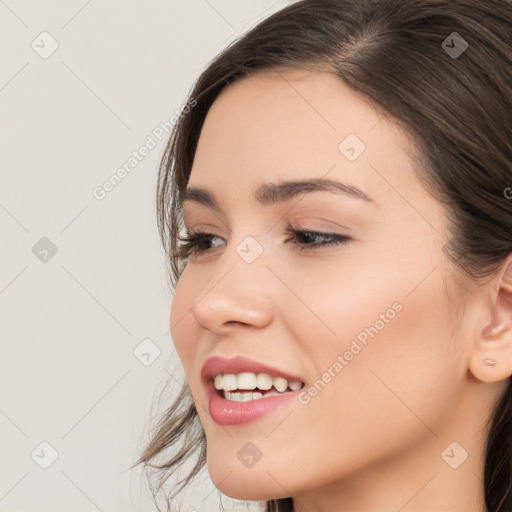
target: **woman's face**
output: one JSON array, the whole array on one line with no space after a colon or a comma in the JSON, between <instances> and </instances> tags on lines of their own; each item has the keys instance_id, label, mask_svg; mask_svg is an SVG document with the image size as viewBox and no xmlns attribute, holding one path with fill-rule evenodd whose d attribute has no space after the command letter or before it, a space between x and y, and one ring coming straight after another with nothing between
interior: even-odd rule
<instances>
[{"instance_id":1,"label":"woman's face","mask_svg":"<svg viewBox=\"0 0 512 512\"><path fill-rule=\"evenodd\" d=\"M401 490L411 496L437 472L440 479L454 471L440 455L451 442L470 443L461 425L468 409L468 349L463 341L473 325L458 321L452 267L442 250L448 239L444 207L427 193L413 171L412 146L395 126L363 98L330 74L290 71L260 73L227 86L209 111L201 134L188 186L204 189L215 198L218 210L194 194L183 204L186 229L214 234L197 246L178 282L171 310L171 332L207 437L208 471L221 492L240 499L256 500L302 494L345 481L355 483L386 467L405 468L403 476L414 484ZM213 374L289 375L304 384L302 388L276 397L263 397L243 402L223 399L214 389ZM299 195L259 188L286 182L321 179L339 183L352 188L315 190L302 187ZM207 377L202 376L203 365L212 356L230 359L240 355L254 362L253 366L207 366ZM217 378L222 387L254 386L253 376ZM301 234L296 239L285 231L290 227L329 235ZM255 377L261 388L268 387L268 377ZM338 237L345 242L327 245ZM265 373L256 363L270 367ZM216 393L212 410L209 400Z\"/></svg>"}]
</instances>

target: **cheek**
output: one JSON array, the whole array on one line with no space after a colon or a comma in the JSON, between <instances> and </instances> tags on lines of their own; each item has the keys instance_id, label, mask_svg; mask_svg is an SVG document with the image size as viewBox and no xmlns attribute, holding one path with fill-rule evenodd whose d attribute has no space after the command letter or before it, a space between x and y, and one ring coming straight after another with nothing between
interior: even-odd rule
<instances>
[{"instance_id":1,"label":"cheek","mask_svg":"<svg viewBox=\"0 0 512 512\"><path fill-rule=\"evenodd\" d=\"M306 359L315 360L318 372L333 361L333 357L350 349L352 340L360 340L365 353L364 361L373 350L375 357L373 364L389 364L402 360L405 365L423 359L423 363L436 358L437 351L448 354L451 346L443 340L454 327L448 311L449 305L440 270L442 264L437 249L424 249L432 245L432 238L416 234L414 245L407 246L403 236L375 241L371 250L366 246L349 246L334 257L307 261L306 257L295 266L283 267L280 277L295 293L286 293L286 299L277 304L278 315L286 318L291 315L296 328L294 334L304 351ZM370 344L375 347L368 351ZM406 357L412 358L408 363Z\"/></svg>"},{"instance_id":2,"label":"cheek","mask_svg":"<svg viewBox=\"0 0 512 512\"><path fill-rule=\"evenodd\" d=\"M330 367L336 375L321 390L310 402L310 416L315 428L326 431L326 438L335 434L340 424L347 445L359 445L362 439L368 439L374 454L381 452L385 446L398 448L403 442L416 436L431 435L430 428L434 431L456 402L466 371L460 354L451 335L453 327L441 278L438 271L414 290L410 278L406 286L384 275L378 279L364 280L365 286L355 286L358 276L346 278L348 293L343 294L325 291L312 298L325 322L330 325L336 334L318 343L307 347L310 359L314 357L321 381L329 380L329 375L323 377ZM312 325L309 329L309 340L315 340ZM343 361L342 366L333 367L340 355ZM330 421L326 419L325 410L330 410ZM381 425L377 432L374 425Z\"/></svg>"},{"instance_id":3,"label":"cheek","mask_svg":"<svg viewBox=\"0 0 512 512\"><path fill-rule=\"evenodd\" d=\"M291 298L284 307L293 312L294 333L302 360L313 362L309 376L313 381L311 402L304 408L309 409L308 421L314 431L324 431L326 440L342 432L348 445L359 446L362 438L373 439L376 443L374 453L382 451L382 443L400 445L400 431L404 440L414 435L432 435L420 418L432 429L446 416L456 400L466 372L461 353L452 337L453 321L449 313L449 305L439 268L431 273L432 265L423 266L424 272L415 267L413 276L392 270L387 272L372 266L364 274L348 265L338 271L332 270L328 279L321 275L328 270L325 265L321 271L312 266L307 276L293 281L295 293L311 306L309 312L298 299ZM376 434L375 424L383 425Z\"/></svg>"}]
</instances>

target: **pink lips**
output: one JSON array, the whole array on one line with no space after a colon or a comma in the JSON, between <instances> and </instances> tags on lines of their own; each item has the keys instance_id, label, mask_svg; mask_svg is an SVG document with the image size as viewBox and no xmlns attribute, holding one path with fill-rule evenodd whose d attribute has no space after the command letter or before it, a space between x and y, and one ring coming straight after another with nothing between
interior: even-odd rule
<instances>
[{"instance_id":1,"label":"pink lips","mask_svg":"<svg viewBox=\"0 0 512 512\"><path fill-rule=\"evenodd\" d=\"M213 356L207 359L201 371L201 377L207 389L210 414L214 421L223 426L244 424L258 419L291 402L301 390L291 391L279 396L266 397L251 401L237 402L224 399L214 386L213 380L215 375L222 374L247 372L260 373L267 373L273 376L280 376L288 380L303 381L300 377L276 369L270 366L239 356L230 359L217 356Z\"/></svg>"}]
</instances>

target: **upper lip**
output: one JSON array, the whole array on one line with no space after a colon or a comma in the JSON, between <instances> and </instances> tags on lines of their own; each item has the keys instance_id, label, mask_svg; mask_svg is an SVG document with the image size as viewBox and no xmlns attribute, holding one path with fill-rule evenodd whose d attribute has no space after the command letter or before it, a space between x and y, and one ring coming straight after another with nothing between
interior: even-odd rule
<instances>
[{"instance_id":1,"label":"upper lip","mask_svg":"<svg viewBox=\"0 0 512 512\"><path fill-rule=\"evenodd\" d=\"M303 379L297 376L251 359L241 356L237 356L229 358L218 356L210 356L205 362L202 368L201 375L202 379L206 382L211 381L217 374L237 374L242 372L265 373L273 376L282 377L290 381L296 381L303 382Z\"/></svg>"}]
</instances>

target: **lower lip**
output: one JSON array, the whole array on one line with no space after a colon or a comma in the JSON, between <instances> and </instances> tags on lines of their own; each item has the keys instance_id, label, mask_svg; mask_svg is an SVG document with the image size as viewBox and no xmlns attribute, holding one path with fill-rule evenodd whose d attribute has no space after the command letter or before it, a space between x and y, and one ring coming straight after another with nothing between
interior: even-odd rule
<instances>
[{"instance_id":1,"label":"lower lip","mask_svg":"<svg viewBox=\"0 0 512 512\"><path fill-rule=\"evenodd\" d=\"M242 402L238 402L225 399L216 391L211 390L209 401L209 411L211 416L216 423L223 426L245 424L256 420L290 403L298 394L301 390L287 392L281 396L275 396Z\"/></svg>"}]
</instances>

